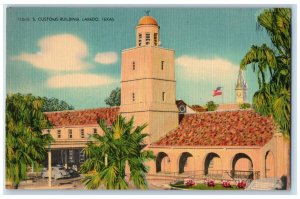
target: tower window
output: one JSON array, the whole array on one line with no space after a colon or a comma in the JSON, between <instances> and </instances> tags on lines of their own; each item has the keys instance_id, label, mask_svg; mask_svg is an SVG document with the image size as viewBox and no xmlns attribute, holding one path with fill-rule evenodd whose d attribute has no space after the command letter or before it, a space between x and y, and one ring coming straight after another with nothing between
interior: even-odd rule
<instances>
[{"instance_id":1,"label":"tower window","mask_svg":"<svg viewBox=\"0 0 300 199\"><path fill-rule=\"evenodd\" d=\"M135 70L135 62L133 60L132 65L132 70Z\"/></svg>"},{"instance_id":2,"label":"tower window","mask_svg":"<svg viewBox=\"0 0 300 199\"><path fill-rule=\"evenodd\" d=\"M135 93L132 93L132 101L135 101Z\"/></svg>"},{"instance_id":3,"label":"tower window","mask_svg":"<svg viewBox=\"0 0 300 199\"><path fill-rule=\"evenodd\" d=\"M61 130L57 130L57 138L61 138Z\"/></svg>"},{"instance_id":4,"label":"tower window","mask_svg":"<svg viewBox=\"0 0 300 199\"><path fill-rule=\"evenodd\" d=\"M157 46L158 37L158 33L154 33L154 45Z\"/></svg>"},{"instance_id":5,"label":"tower window","mask_svg":"<svg viewBox=\"0 0 300 199\"><path fill-rule=\"evenodd\" d=\"M72 139L72 129L69 129L68 132L68 138Z\"/></svg>"},{"instance_id":6,"label":"tower window","mask_svg":"<svg viewBox=\"0 0 300 199\"><path fill-rule=\"evenodd\" d=\"M138 36L138 46L141 46L142 42L142 33L139 33Z\"/></svg>"},{"instance_id":7,"label":"tower window","mask_svg":"<svg viewBox=\"0 0 300 199\"><path fill-rule=\"evenodd\" d=\"M93 130L94 135L95 134L97 134L97 129L95 127Z\"/></svg>"},{"instance_id":8,"label":"tower window","mask_svg":"<svg viewBox=\"0 0 300 199\"><path fill-rule=\"evenodd\" d=\"M146 45L149 45L150 43L150 33L146 33Z\"/></svg>"},{"instance_id":9,"label":"tower window","mask_svg":"<svg viewBox=\"0 0 300 199\"><path fill-rule=\"evenodd\" d=\"M162 92L162 101L165 101L165 92Z\"/></svg>"},{"instance_id":10,"label":"tower window","mask_svg":"<svg viewBox=\"0 0 300 199\"><path fill-rule=\"evenodd\" d=\"M161 70L164 70L164 61L161 61Z\"/></svg>"},{"instance_id":11,"label":"tower window","mask_svg":"<svg viewBox=\"0 0 300 199\"><path fill-rule=\"evenodd\" d=\"M80 130L81 136L81 138L84 138L85 137L84 133L84 129L82 129Z\"/></svg>"}]
</instances>

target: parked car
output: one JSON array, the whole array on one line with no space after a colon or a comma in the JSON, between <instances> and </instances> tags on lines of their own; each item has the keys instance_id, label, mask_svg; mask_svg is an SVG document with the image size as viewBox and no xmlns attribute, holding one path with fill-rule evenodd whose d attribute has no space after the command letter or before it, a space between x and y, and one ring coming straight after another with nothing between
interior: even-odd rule
<instances>
[{"instance_id":1,"label":"parked car","mask_svg":"<svg viewBox=\"0 0 300 199\"><path fill-rule=\"evenodd\" d=\"M70 173L67 171L66 170L64 167L60 166L53 166L52 169L52 178L56 179L63 178L68 178L70 177ZM48 178L48 170L47 168L43 168L42 174L42 178Z\"/></svg>"}]
</instances>

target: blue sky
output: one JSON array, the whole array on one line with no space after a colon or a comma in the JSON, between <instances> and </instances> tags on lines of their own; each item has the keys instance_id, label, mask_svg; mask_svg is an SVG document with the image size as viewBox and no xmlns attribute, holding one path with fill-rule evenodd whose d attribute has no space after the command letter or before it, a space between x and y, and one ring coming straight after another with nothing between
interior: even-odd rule
<instances>
[{"instance_id":1,"label":"blue sky","mask_svg":"<svg viewBox=\"0 0 300 199\"><path fill-rule=\"evenodd\" d=\"M150 9L150 15L156 18L160 26L160 35L162 47L174 49L176 53L175 57L176 69L176 91L177 99L183 99L189 104L204 104L211 99L221 104L223 98L225 103L230 103L235 101L234 89L240 61L252 44L260 45L264 43L270 44L270 40L265 31L257 31L256 26L256 16L261 12L261 8L150 8L7 8L7 54L6 83L7 93L19 92L24 93L32 93L39 96L54 97L64 100L78 109L100 107L106 106L104 100L109 94L111 90L120 85L121 50L135 46L135 27L141 17L145 14L144 10ZM248 100L251 100L253 94L257 88L256 77L250 67L245 73L248 86ZM218 86L223 86L223 97L212 98L213 89ZM54 18L68 17L79 18L79 21L49 21L49 17ZM98 17L99 21L81 21L87 17ZM112 21L103 21L102 17L115 19ZM17 19L29 17L30 21L21 21Z\"/></svg>"}]
</instances>

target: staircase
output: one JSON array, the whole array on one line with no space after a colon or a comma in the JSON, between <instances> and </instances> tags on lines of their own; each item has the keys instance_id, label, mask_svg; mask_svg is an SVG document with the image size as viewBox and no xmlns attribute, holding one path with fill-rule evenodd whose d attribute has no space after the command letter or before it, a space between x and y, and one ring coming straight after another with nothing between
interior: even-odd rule
<instances>
[{"instance_id":1,"label":"staircase","mask_svg":"<svg viewBox=\"0 0 300 199\"><path fill-rule=\"evenodd\" d=\"M276 178L263 178L261 179L253 180L250 185L245 189L247 190L275 190L282 189L283 185L280 179Z\"/></svg>"}]
</instances>

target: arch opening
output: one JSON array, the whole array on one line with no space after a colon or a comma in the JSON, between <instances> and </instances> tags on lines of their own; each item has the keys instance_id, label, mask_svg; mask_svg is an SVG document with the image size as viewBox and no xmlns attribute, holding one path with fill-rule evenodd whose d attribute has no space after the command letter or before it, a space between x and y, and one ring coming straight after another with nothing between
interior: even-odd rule
<instances>
[{"instance_id":1,"label":"arch opening","mask_svg":"<svg viewBox=\"0 0 300 199\"><path fill-rule=\"evenodd\" d=\"M170 160L169 156L165 153L163 152L159 152L156 158L156 171L157 173L162 172L170 172Z\"/></svg>"},{"instance_id":2,"label":"arch opening","mask_svg":"<svg viewBox=\"0 0 300 199\"><path fill-rule=\"evenodd\" d=\"M271 178L275 177L275 161L273 153L270 151L268 151L265 156L265 177L267 178Z\"/></svg>"},{"instance_id":3,"label":"arch opening","mask_svg":"<svg viewBox=\"0 0 300 199\"><path fill-rule=\"evenodd\" d=\"M193 171L194 167L193 162L193 158L192 154L191 154L188 152L183 152L180 157L179 162L179 173L183 173L187 171Z\"/></svg>"},{"instance_id":4,"label":"arch opening","mask_svg":"<svg viewBox=\"0 0 300 199\"><path fill-rule=\"evenodd\" d=\"M247 179L253 179L253 162L252 160L247 154L243 153L239 153L235 155L232 162L232 173L231 171L232 176L236 178Z\"/></svg>"},{"instance_id":5,"label":"arch opening","mask_svg":"<svg viewBox=\"0 0 300 199\"><path fill-rule=\"evenodd\" d=\"M222 168L222 161L219 155L215 153L209 153L206 157L204 163L204 172L205 176L212 178L215 178L222 177L223 173Z\"/></svg>"}]
</instances>

